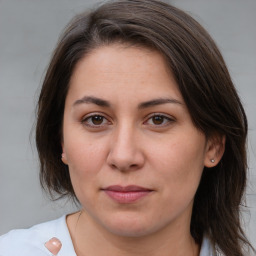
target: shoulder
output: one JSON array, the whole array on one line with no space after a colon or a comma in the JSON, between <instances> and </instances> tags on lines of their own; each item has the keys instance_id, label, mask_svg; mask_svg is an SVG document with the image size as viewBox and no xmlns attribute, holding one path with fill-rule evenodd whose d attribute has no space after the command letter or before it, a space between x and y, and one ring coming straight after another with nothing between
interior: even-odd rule
<instances>
[{"instance_id":1,"label":"shoulder","mask_svg":"<svg viewBox=\"0 0 256 256\"><path fill-rule=\"evenodd\" d=\"M210 240L207 236L204 236L201 246L200 255L198 256L215 256L216 254L216 252L214 246Z\"/></svg>"},{"instance_id":2,"label":"shoulder","mask_svg":"<svg viewBox=\"0 0 256 256\"><path fill-rule=\"evenodd\" d=\"M53 237L59 238L62 242L64 248L61 249L61 251L65 251L71 253L68 255L72 256L74 252L73 247L69 233L66 223L66 215L58 219L36 225L28 229L13 230L6 234L0 237L0 256L28 256L33 255L42 256L51 255L51 253L46 249L44 245L47 241ZM65 253L59 253L60 256L62 255L65 256Z\"/></svg>"}]
</instances>

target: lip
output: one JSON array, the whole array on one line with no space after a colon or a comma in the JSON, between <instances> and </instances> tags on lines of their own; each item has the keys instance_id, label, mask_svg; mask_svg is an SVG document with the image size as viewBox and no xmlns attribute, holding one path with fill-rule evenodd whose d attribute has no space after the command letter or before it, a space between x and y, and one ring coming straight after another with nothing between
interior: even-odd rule
<instances>
[{"instance_id":1,"label":"lip","mask_svg":"<svg viewBox=\"0 0 256 256\"><path fill-rule=\"evenodd\" d=\"M153 190L148 188L141 187L141 186L134 185L122 186L118 185L114 185L102 189L110 198L119 203L124 204L133 203L147 196L153 192Z\"/></svg>"}]
</instances>

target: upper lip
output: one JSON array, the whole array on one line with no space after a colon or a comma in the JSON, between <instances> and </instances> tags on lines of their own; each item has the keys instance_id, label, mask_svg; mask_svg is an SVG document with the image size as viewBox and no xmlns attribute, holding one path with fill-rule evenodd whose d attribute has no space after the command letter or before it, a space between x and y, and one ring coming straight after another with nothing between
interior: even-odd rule
<instances>
[{"instance_id":1,"label":"upper lip","mask_svg":"<svg viewBox=\"0 0 256 256\"><path fill-rule=\"evenodd\" d=\"M105 190L120 192L130 192L147 191L152 191L152 189L147 188L135 185L122 186L120 185L111 185L113 186L109 186L105 188L102 189Z\"/></svg>"}]
</instances>

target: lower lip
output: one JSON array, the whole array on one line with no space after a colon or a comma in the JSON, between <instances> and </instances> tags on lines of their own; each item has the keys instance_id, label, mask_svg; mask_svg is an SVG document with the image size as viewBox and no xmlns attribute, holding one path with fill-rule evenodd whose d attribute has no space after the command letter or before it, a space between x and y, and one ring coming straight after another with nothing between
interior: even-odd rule
<instances>
[{"instance_id":1,"label":"lower lip","mask_svg":"<svg viewBox=\"0 0 256 256\"><path fill-rule=\"evenodd\" d=\"M105 193L112 199L118 202L119 203L127 204L128 203L132 203L137 201L143 198L151 193L153 191L129 191L125 192L109 190L104 190Z\"/></svg>"}]
</instances>

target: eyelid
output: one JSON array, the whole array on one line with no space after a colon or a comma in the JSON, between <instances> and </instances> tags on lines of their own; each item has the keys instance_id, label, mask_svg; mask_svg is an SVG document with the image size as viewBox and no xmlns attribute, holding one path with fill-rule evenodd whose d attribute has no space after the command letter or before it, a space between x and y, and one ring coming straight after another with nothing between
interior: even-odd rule
<instances>
[{"instance_id":1,"label":"eyelid","mask_svg":"<svg viewBox=\"0 0 256 256\"><path fill-rule=\"evenodd\" d=\"M153 113L147 116L145 121L142 123L145 124L149 120L154 117L157 116L159 116L164 118L169 121L168 122L167 124L159 124L161 125L154 124L150 125L150 126L158 128L162 128L167 126L171 124L171 123L176 121L176 119L174 117L167 114L161 113Z\"/></svg>"},{"instance_id":2,"label":"eyelid","mask_svg":"<svg viewBox=\"0 0 256 256\"><path fill-rule=\"evenodd\" d=\"M106 118L106 114L99 112L91 112L93 113L89 113L82 117L84 118L81 119L81 123L87 127L92 128L96 128L94 129L100 128L104 128L102 127L106 126L106 124L95 125L91 125L85 122L89 119L90 118L91 118L95 116L100 116L104 118L106 121L107 119L108 124L107 125L108 125L112 122L108 120L111 118L107 117Z\"/></svg>"},{"instance_id":3,"label":"eyelid","mask_svg":"<svg viewBox=\"0 0 256 256\"><path fill-rule=\"evenodd\" d=\"M81 123L85 126L94 129L98 129L103 128L109 125L113 124L110 117L104 113L100 112L92 112L87 114L81 119ZM168 114L155 112L148 115L147 116L143 122L143 125L152 126L150 127L159 128L163 128L168 126L172 123L176 121L176 119L172 116ZM105 118L105 122L102 124L96 125L98 124L90 124L86 121L89 119L95 116L99 116L103 117L104 120ZM151 118L155 117L156 115L165 119L165 122L162 124L147 124Z\"/></svg>"}]
</instances>

